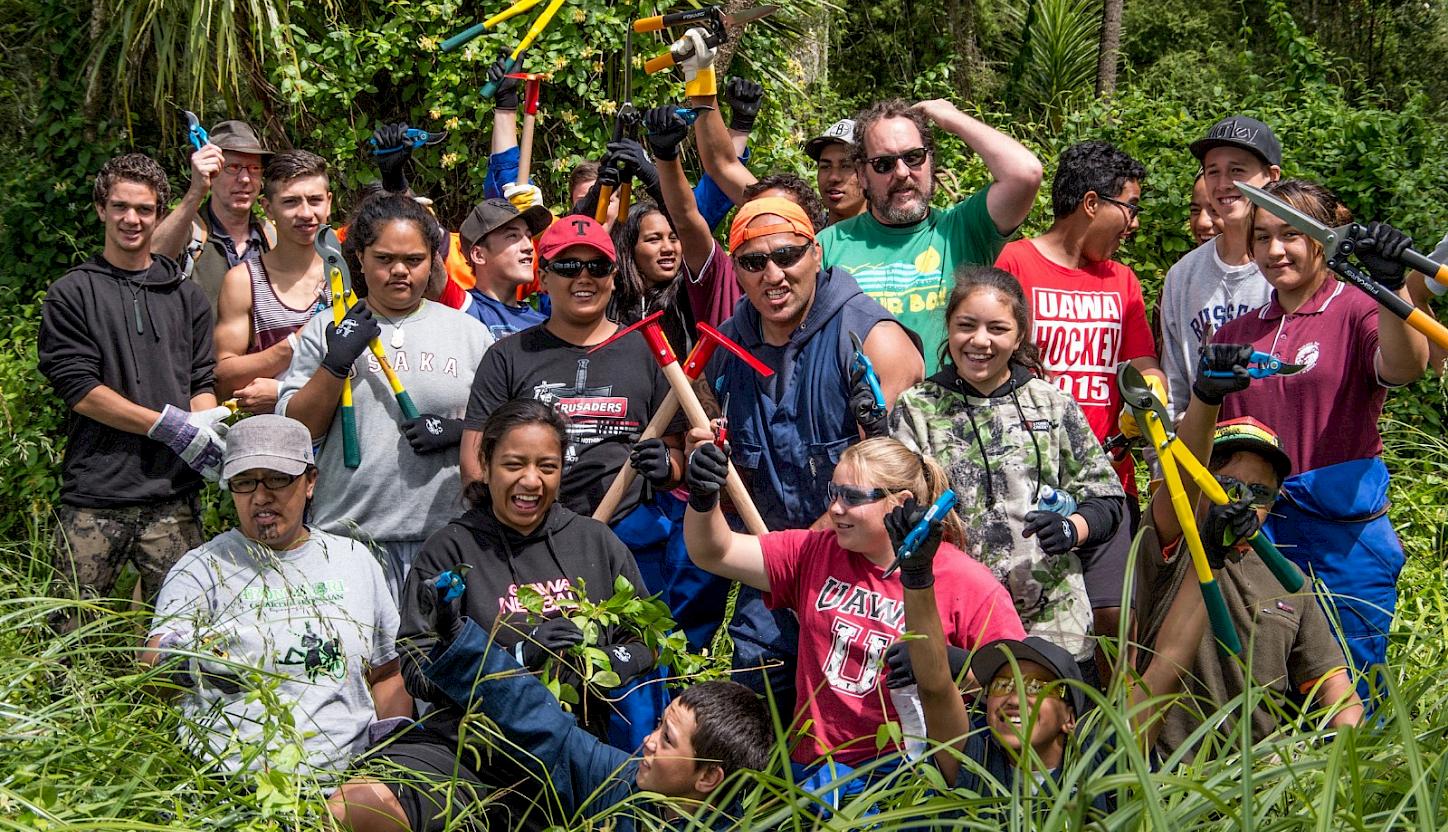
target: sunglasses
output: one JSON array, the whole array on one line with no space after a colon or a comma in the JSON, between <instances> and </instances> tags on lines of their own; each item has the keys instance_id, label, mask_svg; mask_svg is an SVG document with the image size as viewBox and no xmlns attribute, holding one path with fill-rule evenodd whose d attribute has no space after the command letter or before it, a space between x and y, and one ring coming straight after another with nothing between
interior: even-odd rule
<instances>
[{"instance_id":1,"label":"sunglasses","mask_svg":"<svg viewBox=\"0 0 1448 832\"><path fill-rule=\"evenodd\" d=\"M737 267L751 273L757 273L763 271L766 267L767 262L771 261L781 269L790 267L799 262L810 248L811 244L801 244L778 247L768 252L754 252L736 256L734 260Z\"/></svg>"},{"instance_id":2,"label":"sunglasses","mask_svg":"<svg viewBox=\"0 0 1448 832\"><path fill-rule=\"evenodd\" d=\"M918 170L924 163L928 157L929 153L924 147L918 147L899 154L891 154L878 156L867 159L866 162L876 174L886 174L895 170L899 161L904 161L910 170Z\"/></svg>"},{"instance_id":3,"label":"sunglasses","mask_svg":"<svg viewBox=\"0 0 1448 832\"><path fill-rule=\"evenodd\" d=\"M826 485L827 505L832 504L837 500L847 507L858 507L873 503L883 499L888 495L884 489L876 488L866 490L844 485L839 485L832 482Z\"/></svg>"},{"instance_id":4,"label":"sunglasses","mask_svg":"<svg viewBox=\"0 0 1448 832\"><path fill-rule=\"evenodd\" d=\"M553 260L548 263L544 269L552 272L565 279L574 279L580 276L585 268L592 277L603 278L612 274L616 269L616 263L608 258L601 257L596 259L585 261L578 259Z\"/></svg>"},{"instance_id":5,"label":"sunglasses","mask_svg":"<svg viewBox=\"0 0 1448 832\"><path fill-rule=\"evenodd\" d=\"M1250 505L1255 508L1269 508L1276 502L1278 495L1277 489L1258 483L1244 483L1231 477L1215 476L1216 480L1228 494L1229 498L1234 502L1242 497L1244 493L1250 493L1253 499Z\"/></svg>"},{"instance_id":6,"label":"sunglasses","mask_svg":"<svg viewBox=\"0 0 1448 832\"><path fill-rule=\"evenodd\" d=\"M234 478L229 481L228 488L232 493L247 494L255 492L259 485L264 485L270 492L277 492L285 489L292 485L301 475L290 475L278 472L273 472L260 477Z\"/></svg>"},{"instance_id":7,"label":"sunglasses","mask_svg":"<svg viewBox=\"0 0 1448 832\"><path fill-rule=\"evenodd\" d=\"M1022 687L1024 694L1028 697L1038 697L1043 696L1065 699L1063 687L1058 680L1044 680L1033 677L1024 677L1022 681ZM987 687L987 696L1004 696L1014 694L1017 690L1015 677L1011 675L1004 675L993 678Z\"/></svg>"},{"instance_id":8,"label":"sunglasses","mask_svg":"<svg viewBox=\"0 0 1448 832\"><path fill-rule=\"evenodd\" d=\"M1118 206L1126 210L1129 219L1133 220L1138 217L1142 209L1141 204L1134 204L1098 194L1098 199L1105 202Z\"/></svg>"}]
</instances>

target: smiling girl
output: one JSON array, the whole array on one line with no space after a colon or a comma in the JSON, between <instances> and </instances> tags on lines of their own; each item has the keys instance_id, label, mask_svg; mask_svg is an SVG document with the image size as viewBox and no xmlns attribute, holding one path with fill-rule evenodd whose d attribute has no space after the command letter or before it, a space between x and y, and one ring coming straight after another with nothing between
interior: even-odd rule
<instances>
[{"instance_id":1,"label":"smiling girl","mask_svg":"<svg viewBox=\"0 0 1448 832\"><path fill-rule=\"evenodd\" d=\"M1093 655L1092 612L1083 577L1083 557L1110 538L1122 516L1125 498L1120 483L1076 401L1043 378L1034 345L1029 340L1031 318L1020 285L1013 276L996 268L962 269L946 308L947 340L940 350L941 371L901 395L892 416L892 434L909 448L941 460L971 533L965 550L989 567L1008 590L1027 632L1061 645L1083 663ZM1068 517L1036 509L1045 486L1072 495L1079 507Z\"/></svg>"},{"instance_id":2,"label":"smiling girl","mask_svg":"<svg viewBox=\"0 0 1448 832\"><path fill-rule=\"evenodd\" d=\"M614 229L613 238L619 259L610 317L627 325L659 310L666 311L662 323L673 349L681 355L686 354L692 344L695 318L679 278L682 272L682 247L668 217L653 204L645 202L633 206L625 222Z\"/></svg>"}]
</instances>

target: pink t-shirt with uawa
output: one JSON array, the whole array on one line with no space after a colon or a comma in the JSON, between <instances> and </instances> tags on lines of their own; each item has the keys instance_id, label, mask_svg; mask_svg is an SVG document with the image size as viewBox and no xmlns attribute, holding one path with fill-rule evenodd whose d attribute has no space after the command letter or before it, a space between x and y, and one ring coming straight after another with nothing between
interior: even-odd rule
<instances>
[{"instance_id":1,"label":"pink t-shirt with uawa","mask_svg":"<svg viewBox=\"0 0 1448 832\"><path fill-rule=\"evenodd\" d=\"M1267 305L1224 324L1211 338L1212 343L1247 343L1288 363L1305 365L1305 369L1291 375L1277 375L1254 381L1246 390L1225 397L1219 416L1223 420L1252 415L1278 434L1296 474L1344 462L1380 456L1383 446L1377 426L1387 391L1378 379L1375 362L1379 341L1377 304L1364 293L1330 278L1295 312L1286 314L1274 291Z\"/></svg>"},{"instance_id":2,"label":"pink t-shirt with uawa","mask_svg":"<svg viewBox=\"0 0 1448 832\"><path fill-rule=\"evenodd\" d=\"M884 570L863 556L839 547L834 531L791 530L767 534L760 538L770 589L763 597L769 608L794 610L800 627L796 683L800 706L796 725L805 725L814 742L802 741L791 754L795 762L810 763L828 751L839 762L854 766L879 756L874 739L879 725L898 718L884 682L883 658L887 648L905 632L903 589L896 574L884 579ZM942 543L934 561L936 595L947 642L968 650L999 638L1024 639L1024 631L1009 595L988 569L948 542Z\"/></svg>"},{"instance_id":3,"label":"pink t-shirt with uawa","mask_svg":"<svg viewBox=\"0 0 1448 832\"><path fill-rule=\"evenodd\" d=\"M1046 258L1031 240L1020 239L1005 245L995 265L1017 277L1031 306L1034 325L1033 339L1053 382L1078 402L1099 442L1116 433L1122 401L1115 377L1117 363L1144 357L1155 357L1155 346L1138 278L1129 267L1114 261L1099 261L1081 269L1064 267ZM1116 467L1128 492L1135 494L1134 465L1130 460Z\"/></svg>"}]
</instances>

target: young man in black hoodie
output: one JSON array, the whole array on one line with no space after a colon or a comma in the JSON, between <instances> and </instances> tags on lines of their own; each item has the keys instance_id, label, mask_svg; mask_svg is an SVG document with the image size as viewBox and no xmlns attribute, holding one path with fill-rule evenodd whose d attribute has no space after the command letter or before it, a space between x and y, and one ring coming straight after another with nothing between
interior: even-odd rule
<instances>
[{"instance_id":1,"label":"young man in black hoodie","mask_svg":"<svg viewBox=\"0 0 1448 832\"><path fill-rule=\"evenodd\" d=\"M56 595L88 599L107 596L124 561L131 560L140 573L146 598L153 599L172 564L203 540L194 500L205 476L216 480L224 445L219 420L228 414L213 395L212 313L204 291L182 278L175 261L151 253L151 239L169 194L166 176L154 160L141 154L126 154L107 161L94 182L94 206L105 227L104 251L71 270L52 286L44 299L38 345L39 367L70 411L54 556ZM52 622L63 631L76 623L63 613Z\"/></svg>"}]
</instances>

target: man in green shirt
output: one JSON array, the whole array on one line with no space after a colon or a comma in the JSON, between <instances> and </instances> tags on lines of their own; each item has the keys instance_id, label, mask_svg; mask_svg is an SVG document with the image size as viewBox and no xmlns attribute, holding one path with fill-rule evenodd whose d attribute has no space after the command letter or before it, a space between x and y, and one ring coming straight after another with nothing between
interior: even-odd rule
<instances>
[{"instance_id":1,"label":"man in green shirt","mask_svg":"<svg viewBox=\"0 0 1448 832\"><path fill-rule=\"evenodd\" d=\"M830 226L818 237L824 252L823 268L840 267L851 273L862 288L923 339L927 359L934 357L945 339L944 307L957 266L992 264L1007 239L1028 216L1042 180L1042 165L1033 153L1013 139L971 117L941 98L910 105L896 99L874 104L855 117L854 156L869 211ZM982 158L993 177L992 184L948 209L933 208L934 172L932 123L961 139Z\"/></svg>"}]
</instances>

